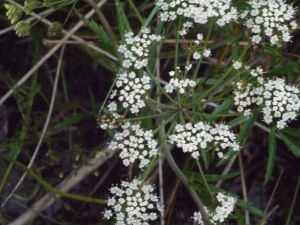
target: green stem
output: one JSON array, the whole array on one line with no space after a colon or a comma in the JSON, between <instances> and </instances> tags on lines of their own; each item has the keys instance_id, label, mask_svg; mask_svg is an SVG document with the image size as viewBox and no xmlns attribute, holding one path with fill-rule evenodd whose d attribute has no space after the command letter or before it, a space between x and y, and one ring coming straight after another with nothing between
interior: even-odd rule
<instances>
[{"instance_id":1,"label":"green stem","mask_svg":"<svg viewBox=\"0 0 300 225\"><path fill-rule=\"evenodd\" d=\"M166 92L161 86L152 73L148 67L146 67L146 70L148 74L152 79L156 86L157 87L158 87L161 92L174 104L177 105L177 102L168 94Z\"/></svg>"},{"instance_id":2,"label":"green stem","mask_svg":"<svg viewBox=\"0 0 300 225\"><path fill-rule=\"evenodd\" d=\"M144 20L139 12L139 11L136 7L132 0L130 0L128 1L130 6L131 6L132 9L135 13L140 23L143 24Z\"/></svg>"},{"instance_id":3,"label":"green stem","mask_svg":"<svg viewBox=\"0 0 300 225\"><path fill-rule=\"evenodd\" d=\"M210 190L207 182L204 176L204 174L201 166L199 160L195 160L199 169L200 173L206 187L206 188L208 191L212 200L214 201L214 198Z\"/></svg>"},{"instance_id":4,"label":"green stem","mask_svg":"<svg viewBox=\"0 0 300 225\"><path fill-rule=\"evenodd\" d=\"M106 204L107 202L106 200L95 198L87 197L79 195L72 194L70 193L64 192L53 187L44 180L38 175L31 170L27 168L27 167L16 160L14 159L12 159L2 154L0 154L0 157L7 160L12 164L18 165L20 167L35 179L42 185L47 189L52 192L62 197L64 197L82 201L84 201L101 204Z\"/></svg>"},{"instance_id":5,"label":"green stem","mask_svg":"<svg viewBox=\"0 0 300 225\"><path fill-rule=\"evenodd\" d=\"M185 176L177 165L170 151L169 147L166 142L166 141L162 141L162 148L165 156L171 168L176 175L181 181L184 185L189 193L196 204L202 216L204 223L209 223L209 219L208 215L205 210L204 206L201 200L196 192ZM163 126L163 128L159 130L159 139L161 140L165 140L166 138L173 128L169 129L166 135L164 128Z\"/></svg>"},{"instance_id":6,"label":"green stem","mask_svg":"<svg viewBox=\"0 0 300 225\"><path fill-rule=\"evenodd\" d=\"M288 217L286 221L285 225L289 225L292 223L290 223L292 215L294 209L295 203L297 199L298 196L299 198L298 192L299 194L300 180L300 172L299 174L296 187L293 198L291 206L289 212Z\"/></svg>"},{"instance_id":7,"label":"green stem","mask_svg":"<svg viewBox=\"0 0 300 225\"><path fill-rule=\"evenodd\" d=\"M147 102L149 102L157 106L160 106L165 108L166 109L175 110L178 108L172 105L167 105L163 103L157 101L151 98L149 98L148 97Z\"/></svg>"},{"instance_id":8,"label":"green stem","mask_svg":"<svg viewBox=\"0 0 300 225\"><path fill-rule=\"evenodd\" d=\"M106 103L110 96L110 94L112 91L114 87L117 80L117 77L115 77L115 78L112 85L111 86L104 100L102 105L101 106L100 111L99 109L98 115L100 115ZM117 73L119 74L121 70Z\"/></svg>"},{"instance_id":9,"label":"green stem","mask_svg":"<svg viewBox=\"0 0 300 225\"><path fill-rule=\"evenodd\" d=\"M207 46L209 40L213 25L213 23L210 23L207 35L206 36L206 37L203 49L205 49ZM200 67L202 63L203 58L202 56L199 60L194 72L194 74L192 78L194 81L197 76L200 68Z\"/></svg>"},{"instance_id":10,"label":"green stem","mask_svg":"<svg viewBox=\"0 0 300 225\"><path fill-rule=\"evenodd\" d=\"M111 29L111 27L103 14L97 5L94 1L95 0L86 0L93 8L94 9L102 24L109 37L111 40L113 46L118 58L119 62L122 62L123 60L123 58L121 54L119 53L118 48L118 44L115 38L114 34Z\"/></svg>"}]
</instances>

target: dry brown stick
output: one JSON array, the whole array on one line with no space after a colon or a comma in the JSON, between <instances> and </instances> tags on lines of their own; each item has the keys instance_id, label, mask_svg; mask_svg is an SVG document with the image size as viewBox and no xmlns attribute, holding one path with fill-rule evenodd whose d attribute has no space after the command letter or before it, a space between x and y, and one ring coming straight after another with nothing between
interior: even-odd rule
<instances>
[{"instance_id":1,"label":"dry brown stick","mask_svg":"<svg viewBox=\"0 0 300 225\"><path fill-rule=\"evenodd\" d=\"M94 156L89 159L86 163L79 168L73 171L57 186L55 188L61 191L67 192L83 180L87 176L94 171L109 159L111 155L115 154L118 151L108 150L108 146L106 141L102 146L98 148L98 151L102 150L103 154L98 157L94 155ZM48 193L35 203L26 211L17 218L17 219L7 225L24 225L29 223L38 216L38 214L46 209L52 205L59 196L55 195L51 193Z\"/></svg>"},{"instance_id":2,"label":"dry brown stick","mask_svg":"<svg viewBox=\"0 0 300 225\"><path fill-rule=\"evenodd\" d=\"M79 41L65 40L67 41L57 40L44 39L43 38L42 43L46 45L49 44L55 44L59 43L68 44L82 44L87 45L95 43L91 41Z\"/></svg>"},{"instance_id":3,"label":"dry brown stick","mask_svg":"<svg viewBox=\"0 0 300 225\"><path fill-rule=\"evenodd\" d=\"M33 73L49 58L63 45L63 40L64 41L68 40L84 23L81 19L62 39L61 38L62 42L60 43L58 43L48 51L48 53L41 58L14 86L0 99L0 105L1 105L13 94L14 90L15 89L20 86L29 78L30 78ZM85 18L90 18L94 13L95 12L94 9L91 9L85 16ZM108 0L102 0L98 4L97 3L98 7L100 7Z\"/></svg>"},{"instance_id":4,"label":"dry brown stick","mask_svg":"<svg viewBox=\"0 0 300 225\"><path fill-rule=\"evenodd\" d=\"M36 19L36 17L42 18L42 16L46 15L52 11L54 10L51 8L48 9L38 14L35 14L28 18L23 21L27 21L30 22ZM0 36L8 32L13 31L16 25L17 24L14 24L10 26L0 30ZM15 1L8 1L8 2L16 5L20 5L19 4L14 2Z\"/></svg>"},{"instance_id":5,"label":"dry brown stick","mask_svg":"<svg viewBox=\"0 0 300 225\"><path fill-rule=\"evenodd\" d=\"M43 142L51 117L53 111L58 84L59 76L61 72L62 61L65 49L65 45L62 46L61 51L58 62L56 74L54 83L53 88L50 105L45 123L37 145L32 156L28 165L27 168L30 169L33 164L38 153L41 145ZM8 201L18 188L20 186L24 179L27 174L25 171L22 176L14 188L9 195L4 201L1 206L2 207Z\"/></svg>"},{"instance_id":6,"label":"dry brown stick","mask_svg":"<svg viewBox=\"0 0 300 225\"><path fill-rule=\"evenodd\" d=\"M41 21L43 23L49 26L53 25L51 24L53 23L43 17L43 15L45 15L52 11L53 11L53 9L49 9L39 14L37 14L33 12L29 14L33 17L31 17L25 20L26 21L32 21L33 19L37 19ZM106 51L98 47L92 43L88 43L87 46L92 49L102 54L108 58L114 61L117 61L118 59ZM70 38L80 42L84 42L86 41L82 38L74 34L71 34ZM4 34L5 33L14 29L15 25L13 25L5 29L4 29L0 31L0 35ZM24 12L24 7L13 0L5 0L8 1L10 3L15 5L22 9ZM70 31L63 29L62 29L61 33L66 34Z\"/></svg>"}]
</instances>

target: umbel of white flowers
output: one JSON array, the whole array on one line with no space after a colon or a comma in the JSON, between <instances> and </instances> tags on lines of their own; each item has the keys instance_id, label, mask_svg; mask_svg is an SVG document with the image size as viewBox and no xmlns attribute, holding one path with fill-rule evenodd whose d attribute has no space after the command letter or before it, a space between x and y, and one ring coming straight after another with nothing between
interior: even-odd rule
<instances>
[{"instance_id":1,"label":"umbel of white flowers","mask_svg":"<svg viewBox=\"0 0 300 225\"><path fill-rule=\"evenodd\" d=\"M107 219L115 218L117 222L116 221L116 225L133 225L137 224L150 225L149 221L157 220L158 216L158 212L163 209L162 208L159 203L159 199L154 192L154 186L147 184L142 184L142 180L134 179L130 182L126 181L122 181L120 187L114 186L110 188L110 192L113 196L108 198L108 202L107 205L111 208L104 211L104 218Z\"/></svg>"}]
</instances>

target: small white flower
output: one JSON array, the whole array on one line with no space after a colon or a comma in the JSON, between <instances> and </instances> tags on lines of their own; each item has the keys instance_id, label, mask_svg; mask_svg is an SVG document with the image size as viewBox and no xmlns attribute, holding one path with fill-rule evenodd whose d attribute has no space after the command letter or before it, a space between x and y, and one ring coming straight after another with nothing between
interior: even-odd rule
<instances>
[{"instance_id":1,"label":"small white flower","mask_svg":"<svg viewBox=\"0 0 300 225\"><path fill-rule=\"evenodd\" d=\"M199 52L195 52L193 55L193 57L195 60L199 60L201 58L201 54Z\"/></svg>"},{"instance_id":2,"label":"small white flower","mask_svg":"<svg viewBox=\"0 0 300 225\"><path fill-rule=\"evenodd\" d=\"M209 49L205 49L203 53L203 56L208 57L211 55L211 50Z\"/></svg>"},{"instance_id":3,"label":"small white flower","mask_svg":"<svg viewBox=\"0 0 300 225\"><path fill-rule=\"evenodd\" d=\"M175 71L170 71L169 74L170 76L174 76L175 75Z\"/></svg>"},{"instance_id":4,"label":"small white flower","mask_svg":"<svg viewBox=\"0 0 300 225\"><path fill-rule=\"evenodd\" d=\"M241 61L233 61L233 65L232 63L233 68L237 70L241 68L242 66L242 65Z\"/></svg>"},{"instance_id":5,"label":"small white flower","mask_svg":"<svg viewBox=\"0 0 300 225\"><path fill-rule=\"evenodd\" d=\"M184 94L185 93L185 89L189 87L193 87L192 88L196 86L196 82L188 79L185 79L181 80L176 78L172 78L170 81L164 88L165 89L167 93L172 93L174 89L180 90L179 91L180 94Z\"/></svg>"}]
</instances>

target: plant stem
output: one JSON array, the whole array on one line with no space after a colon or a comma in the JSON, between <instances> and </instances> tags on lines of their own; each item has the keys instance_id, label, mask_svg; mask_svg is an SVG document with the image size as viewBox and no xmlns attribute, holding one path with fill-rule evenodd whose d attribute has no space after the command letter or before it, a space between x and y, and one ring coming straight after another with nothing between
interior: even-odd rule
<instances>
[{"instance_id":1,"label":"plant stem","mask_svg":"<svg viewBox=\"0 0 300 225\"><path fill-rule=\"evenodd\" d=\"M201 167L199 160L195 160L200 172L202 178L209 193L212 200L214 201L214 198L210 190L207 182L204 176L204 174Z\"/></svg>"},{"instance_id":2,"label":"plant stem","mask_svg":"<svg viewBox=\"0 0 300 225\"><path fill-rule=\"evenodd\" d=\"M189 193L196 204L202 216L204 222L206 223L208 222L209 224L209 218L206 212L203 204L201 200L194 189L191 185L188 180L179 168L174 160L174 159L170 151L169 147L165 141L164 144L163 148L164 154L171 168L176 175L181 181L184 185ZM166 135L164 128L161 128L159 132L159 139L164 139Z\"/></svg>"}]
</instances>

